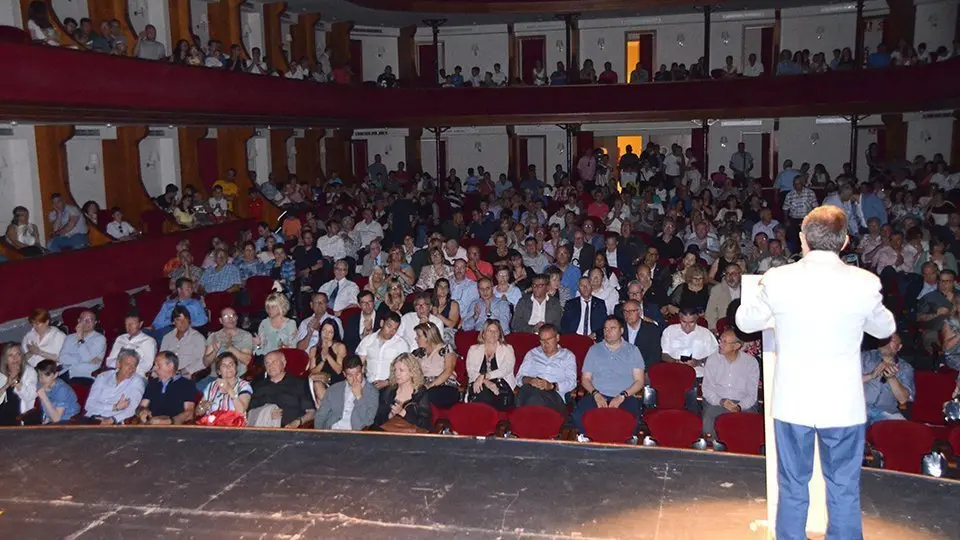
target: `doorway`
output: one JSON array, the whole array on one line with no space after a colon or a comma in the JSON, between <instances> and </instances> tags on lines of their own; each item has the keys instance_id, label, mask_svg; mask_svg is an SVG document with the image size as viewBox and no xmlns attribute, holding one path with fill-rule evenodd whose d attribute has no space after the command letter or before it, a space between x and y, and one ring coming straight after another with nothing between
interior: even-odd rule
<instances>
[{"instance_id":1,"label":"doorway","mask_svg":"<svg viewBox=\"0 0 960 540\"><path fill-rule=\"evenodd\" d=\"M351 140L351 151L354 177L355 181L359 183L366 177L369 160L368 157L368 141L364 139L360 140Z\"/></svg>"},{"instance_id":2,"label":"doorway","mask_svg":"<svg viewBox=\"0 0 960 540\"><path fill-rule=\"evenodd\" d=\"M624 71L624 81L629 82L630 75L633 71L638 63L648 72L648 83L651 79L656 71L654 64L655 50L655 32L628 32L626 38L626 63Z\"/></svg>"},{"instance_id":3,"label":"doorway","mask_svg":"<svg viewBox=\"0 0 960 540\"><path fill-rule=\"evenodd\" d=\"M546 136L542 135L534 136L519 136L519 177L520 181L526 178L530 165L534 166L536 170L537 178L543 182L552 183L552 172L546 170Z\"/></svg>"},{"instance_id":4,"label":"doorway","mask_svg":"<svg viewBox=\"0 0 960 540\"><path fill-rule=\"evenodd\" d=\"M443 45L441 41L436 47L433 43L421 43L417 45L417 67L420 81L423 86L437 86L439 83L437 76L437 70L443 68ZM437 54L439 49L439 55Z\"/></svg>"},{"instance_id":5,"label":"doorway","mask_svg":"<svg viewBox=\"0 0 960 540\"><path fill-rule=\"evenodd\" d=\"M748 59L751 54L755 54L758 62L763 66L764 74L768 76L774 73L776 62L775 53L776 55L775 46L773 40L774 30L774 26L753 26L749 27L745 27L743 33L743 46L742 55L740 61L740 71L742 72L748 64Z\"/></svg>"},{"instance_id":6,"label":"doorway","mask_svg":"<svg viewBox=\"0 0 960 540\"><path fill-rule=\"evenodd\" d=\"M546 66L546 37L542 35L540 36L527 36L519 38L520 46L520 62L521 78L525 84L531 85L534 83L533 72L537 62L539 61L548 77L549 75Z\"/></svg>"},{"instance_id":7,"label":"doorway","mask_svg":"<svg viewBox=\"0 0 960 540\"><path fill-rule=\"evenodd\" d=\"M364 82L363 63L363 44L361 40L351 39L350 42L350 66L353 76L353 81L358 82Z\"/></svg>"}]
</instances>

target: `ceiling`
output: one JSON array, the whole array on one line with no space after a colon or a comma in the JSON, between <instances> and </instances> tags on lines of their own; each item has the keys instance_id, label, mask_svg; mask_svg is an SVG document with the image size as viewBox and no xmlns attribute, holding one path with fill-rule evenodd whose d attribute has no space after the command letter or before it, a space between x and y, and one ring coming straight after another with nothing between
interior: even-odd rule
<instances>
[{"instance_id":1,"label":"ceiling","mask_svg":"<svg viewBox=\"0 0 960 540\"><path fill-rule=\"evenodd\" d=\"M302 12L320 12L322 20L329 22L352 21L358 25L368 26L401 27L414 25L423 26L424 19L446 19L447 26L460 26L553 21L560 12L528 11L513 13L503 11L493 12L415 12L392 9L373 9L359 5L411 6L422 5L435 6L441 4L435 0L417 4L417 0L288 0L288 11L293 13ZM702 12L703 0L622 0L623 5L633 5L628 9L611 9L620 1L614 0L605 0L593 2L604 9L592 10L587 6L589 0L580 0L578 10L581 19L621 18L630 17L675 15ZM735 11L769 9L773 6L771 0L713 0L711 3L717 11ZM775 7L779 8L846 3L851 1L825 0L778 0ZM509 4L511 0L450 0L449 3L462 5L489 4L499 7ZM524 4L577 5L566 0L524 0Z\"/></svg>"}]
</instances>

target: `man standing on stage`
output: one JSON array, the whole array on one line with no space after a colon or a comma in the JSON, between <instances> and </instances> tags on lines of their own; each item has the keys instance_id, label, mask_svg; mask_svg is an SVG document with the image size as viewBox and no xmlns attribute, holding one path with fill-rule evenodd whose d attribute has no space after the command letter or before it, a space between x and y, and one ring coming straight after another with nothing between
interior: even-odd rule
<instances>
[{"instance_id":1,"label":"man standing on stage","mask_svg":"<svg viewBox=\"0 0 960 540\"><path fill-rule=\"evenodd\" d=\"M862 539L860 496L860 472L864 445L866 419L860 359L860 346L863 331L881 339L889 337L896 330L894 316L882 305L880 278L864 270L844 264L838 255L848 242L846 213L836 206L821 206L809 213L802 222L800 237L804 258L797 263L772 269L763 275L757 298L745 299L736 316L737 327L746 332L756 332L773 325L776 331L777 359L774 380L772 409L778 464L779 503L777 507L776 536L779 540L807 539L805 528L809 499L808 484L812 476L815 439L819 440L822 468L827 488L828 538Z\"/></svg>"}]
</instances>

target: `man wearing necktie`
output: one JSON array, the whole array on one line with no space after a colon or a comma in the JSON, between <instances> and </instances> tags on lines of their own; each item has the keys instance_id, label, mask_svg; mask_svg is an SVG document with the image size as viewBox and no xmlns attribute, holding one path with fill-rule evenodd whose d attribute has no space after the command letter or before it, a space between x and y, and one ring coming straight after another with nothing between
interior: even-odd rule
<instances>
[{"instance_id":1,"label":"man wearing necktie","mask_svg":"<svg viewBox=\"0 0 960 540\"><path fill-rule=\"evenodd\" d=\"M360 291L358 286L353 282L347 279L347 275L349 271L349 266L346 260L341 259L334 264L334 278L320 287L319 291L328 295L328 304L337 317L346 309L358 307L357 298Z\"/></svg>"},{"instance_id":2,"label":"man wearing necktie","mask_svg":"<svg viewBox=\"0 0 960 540\"><path fill-rule=\"evenodd\" d=\"M579 296L568 300L565 305L561 322L561 333L568 334L578 334L588 336L592 339L596 340L603 326L603 323L607 316L606 304L602 299L592 296L592 288L588 277L581 277L578 283Z\"/></svg>"}]
</instances>

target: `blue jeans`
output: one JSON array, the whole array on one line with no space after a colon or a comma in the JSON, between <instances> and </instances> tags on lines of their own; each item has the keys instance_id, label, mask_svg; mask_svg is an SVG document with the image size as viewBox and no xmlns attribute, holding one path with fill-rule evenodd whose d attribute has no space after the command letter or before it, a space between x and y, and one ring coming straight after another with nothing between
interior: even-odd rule
<instances>
[{"instance_id":1,"label":"blue jeans","mask_svg":"<svg viewBox=\"0 0 960 540\"><path fill-rule=\"evenodd\" d=\"M807 540L805 529L809 502L808 484L812 476L815 437L818 437L822 469L826 485L828 518L827 538L832 539L854 540L863 539L860 500L860 474L864 448L865 424L836 428L815 428L775 420L774 426L777 451L779 494L776 523L776 536L778 540Z\"/></svg>"},{"instance_id":2,"label":"blue jeans","mask_svg":"<svg viewBox=\"0 0 960 540\"><path fill-rule=\"evenodd\" d=\"M575 425L580 433L584 433L582 421L583 415L588 411L597 408L596 401L592 395L587 394L580 399L572 415ZM638 419L638 425L635 426L633 434L636 435L639 424L639 420L642 410L642 402L635 397L630 396L625 398L619 408L629 411ZM603 396L609 401L618 396Z\"/></svg>"},{"instance_id":3,"label":"blue jeans","mask_svg":"<svg viewBox=\"0 0 960 540\"><path fill-rule=\"evenodd\" d=\"M867 416L867 421L866 425L868 426L876 422L886 420L905 420L905 417L901 413L897 412L891 413L875 407L867 406L866 412Z\"/></svg>"},{"instance_id":4,"label":"blue jeans","mask_svg":"<svg viewBox=\"0 0 960 540\"><path fill-rule=\"evenodd\" d=\"M66 236L59 236L50 240L48 244L48 249L53 252L59 252L65 249L73 249L73 250L86 248L88 245L88 238L85 233Z\"/></svg>"}]
</instances>

